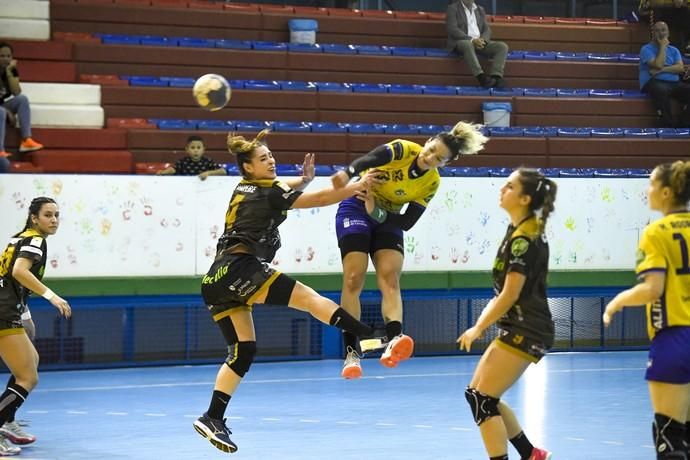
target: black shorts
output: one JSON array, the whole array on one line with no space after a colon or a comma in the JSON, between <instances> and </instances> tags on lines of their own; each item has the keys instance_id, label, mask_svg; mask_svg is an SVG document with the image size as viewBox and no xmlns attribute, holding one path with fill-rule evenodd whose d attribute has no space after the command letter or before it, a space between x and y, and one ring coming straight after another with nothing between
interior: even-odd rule
<instances>
[{"instance_id":1,"label":"black shorts","mask_svg":"<svg viewBox=\"0 0 690 460\"><path fill-rule=\"evenodd\" d=\"M500 329L499 336L495 339L495 343L499 346L521 356L530 362L537 363L548 351L552 347L547 345L542 341L510 331L504 329Z\"/></svg>"},{"instance_id":2,"label":"black shorts","mask_svg":"<svg viewBox=\"0 0 690 460\"><path fill-rule=\"evenodd\" d=\"M202 296L215 321L219 320L229 315L230 310L238 308L251 308L256 298L268 290L265 303L275 305L287 305L296 281L272 268L252 255L248 254L232 254L216 259L207 273L203 278L201 290Z\"/></svg>"}]
</instances>

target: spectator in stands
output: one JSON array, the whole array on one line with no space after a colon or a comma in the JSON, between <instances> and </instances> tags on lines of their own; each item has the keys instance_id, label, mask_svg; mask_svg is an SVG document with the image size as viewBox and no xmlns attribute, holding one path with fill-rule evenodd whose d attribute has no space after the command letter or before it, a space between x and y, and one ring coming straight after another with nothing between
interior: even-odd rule
<instances>
[{"instance_id":1,"label":"spectator in stands","mask_svg":"<svg viewBox=\"0 0 690 460\"><path fill-rule=\"evenodd\" d=\"M71 314L71 309L67 301L58 296L42 282L47 256L46 238L56 233L59 225L59 213L57 205L53 199L39 196L31 201L27 220L23 230L13 236L8 246L0 256L0 354L11 375L5 391L0 396L0 455L15 455L21 452L19 448L10 446L5 442L5 438L24 444L34 442L36 438L24 432L14 420L15 414L37 383L39 356L24 328L22 311L28 311L27 303L30 292L38 293L52 304L62 316L69 318Z\"/></svg>"},{"instance_id":2,"label":"spectator in stands","mask_svg":"<svg viewBox=\"0 0 690 460\"><path fill-rule=\"evenodd\" d=\"M10 155L4 148L6 124L15 127L19 120L22 140L19 147L19 153L26 153L42 149L43 145L31 139L31 112L28 98L21 91L19 75L17 68L17 62L13 57L13 47L8 43L0 41L0 156L5 157Z\"/></svg>"},{"instance_id":3,"label":"spectator in stands","mask_svg":"<svg viewBox=\"0 0 690 460\"><path fill-rule=\"evenodd\" d=\"M653 25L652 32L652 40L641 48L639 66L639 80L641 91L649 94L654 101L660 125L664 127L682 126L683 122L675 122L672 115L671 100L675 99L683 105L683 111L686 116L690 110L690 85L682 81L681 77L685 71L680 51L669 43L668 37L669 33L667 24L663 22L658 22Z\"/></svg>"},{"instance_id":4,"label":"spectator in stands","mask_svg":"<svg viewBox=\"0 0 690 460\"><path fill-rule=\"evenodd\" d=\"M358 318L361 314L360 295L363 289L369 258L374 262L378 286L382 294L381 312L385 325L386 336L378 345L385 349L379 362L386 367L396 367L398 362L411 356L414 345L413 339L403 333L403 310L400 283L404 254L403 232L412 228L425 211L440 185L439 168L463 154L477 154L487 140L475 125L459 121L450 132L443 132L432 137L422 146L409 141L398 139L378 147L351 163L348 168L333 176L334 188L343 188L351 178L373 168L379 170L384 182L375 186L365 200L350 198L340 203L336 216L336 230L343 266L343 284L340 303L346 311ZM341 375L348 379L361 377L360 351L357 346L357 336L349 332L343 332L346 356ZM405 212L400 212L407 205Z\"/></svg>"},{"instance_id":5,"label":"spectator in stands","mask_svg":"<svg viewBox=\"0 0 690 460\"><path fill-rule=\"evenodd\" d=\"M690 57L690 0L641 0L639 7L640 16L652 23L660 21L666 22L669 27L669 41L680 50L682 50L686 56Z\"/></svg>"},{"instance_id":6,"label":"spectator in stands","mask_svg":"<svg viewBox=\"0 0 690 460\"><path fill-rule=\"evenodd\" d=\"M491 30L487 20L484 8L475 4L475 0L457 0L448 6L446 15L447 43L448 50L460 53L469 66L473 75L483 88L500 87L504 86L504 68L507 55L509 49L506 43L491 40ZM477 55L485 56L492 59L490 76L486 76L479 62Z\"/></svg>"},{"instance_id":7,"label":"spectator in stands","mask_svg":"<svg viewBox=\"0 0 690 460\"><path fill-rule=\"evenodd\" d=\"M520 168L510 175L500 191L500 205L508 214L510 223L493 265L493 284L495 295L488 303L473 326L466 330L458 339L460 349L470 351L471 345L494 323L500 328L499 336L486 349L465 392L474 420L479 427L486 450L492 460L507 460L508 439L523 459L542 460L550 458L550 452L534 447L523 432L511 408L500 398L520 377L531 363L537 363L554 344L554 326L546 295L549 249L544 230L548 218L554 210L557 185L537 170Z\"/></svg>"},{"instance_id":8,"label":"spectator in stands","mask_svg":"<svg viewBox=\"0 0 690 460\"><path fill-rule=\"evenodd\" d=\"M243 178L234 191L228 207L224 233L218 243L216 258L202 282L201 291L205 302L228 344L229 356L218 372L209 408L194 424L195 429L218 449L231 453L237 451L237 446L230 438L230 431L225 424L224 414L231 397L252 364L257 348L251 308L256 304L283 305L309 313L320 321L359 335L371 334L371 328L357 320L332 301L317 294L314 290L268 266L281 244L278 227L286 219L288 210L320 207L333 204L358 193L365 193L374 179L373 174L340 189L326 189L309 193L301 192L313 178L315 172L313 154L307 154L302 176L290 178L284 182L276 180L276 163L272 153L263 141L269 130L263 130L251 142L233 134L228 137L228 149L237 159L238 168Z\"/></svg>"},{"instance_id":9,"label":"spectator in stands","mask_svg":"<svg viewBox=\"0 0 690 460\"><path fill-rule=\"evenodd\" d=\"M187 138L186 151L188 156L178 161L173 165L157 172L156 175L177 175L188 176L197 175L201 180L205 180L209 176L219 176L226 175L226 169L212 160L204 156L205 150L203 139L199 136L194 135Z\"/></svg>"},{"instance_id":10,"label":"spectator in stands","mask_svg":"<svg viewBox=\"0 0 690 460\"><path fill-rule=\"evenodd\" d=\"M688 260L688 245L690 241L690 213L687 205L690 200L690 161L678 161L657 166L651 173L647 194L649 209L662 212L663 217L647 226L644 230L639 242L636 271L639 282L633 287L620 293L607 304L602 320L607 327L611 322L612 316L626 307L646 305L647 327L651 343L645 377L647 381L654 413L653 434L658 459L687 459L690 434L690 330L690 268Z\"/></svg>"}]
</instances>

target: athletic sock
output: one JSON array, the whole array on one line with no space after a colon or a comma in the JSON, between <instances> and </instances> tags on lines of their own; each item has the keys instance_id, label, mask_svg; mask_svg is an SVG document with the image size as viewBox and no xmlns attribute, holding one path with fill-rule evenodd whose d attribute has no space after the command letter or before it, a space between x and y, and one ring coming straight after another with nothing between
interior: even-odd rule
<instances>
[{"instance_id":1,"label":"athletic sock","mask_svg":"<svg viewBox=\"0 0 690 460\"><path fill-rule=\"evenodd\" d=\"M329 324L351 333L358 337L367 337L373 335L373 329L365 324L356 319L341 307L338 307L329 320Z\"/></svg>"},{"instance_id":2,"label":"athletic sock","mask_svg":"<svg viewBox=\"0 0 690 460\"><path fill-rule=\"evenodd\" d=\"M524 433L522 431L517 435L509 440L512 445L513 445L520 455L522 459L529 459L533 451L534 447Z\"/></svg>"},{"instance_id":3,"label":"athletic sock","mask_svg":"<svg viewBox=\"0 0 690 460\"><path fill-rule=\"evenodd\" d=\"M399 321L391 321L387 323L386 322L385 326L387 338L389 341L398 336L402 334L402 323Z\"/></svg>"},{"instance_id":4,"label":"athletic sock","mask_svg":"<svg viewBox=\"0 0 690 460\"><path fill-rule=\"evenodd\" d=\"M224 416L227 406L230 400L231 396L223 392L214 389L213 394L209 408L207 412L208 416L213 419L222 420Z\"/></svg>"},{"instance_id":5,"label":"athletic sock","mask_svg":"<svg viewBox=\"0 0 690 460\"><path fill-rule=\"evenodd\" d=\"M19 407L21 406L28 396L29 392L25 389L15 383L11 383L0 397L0 426L1 426L10 419L14 419L14 415Z\"/></svg>"}]
</instances>

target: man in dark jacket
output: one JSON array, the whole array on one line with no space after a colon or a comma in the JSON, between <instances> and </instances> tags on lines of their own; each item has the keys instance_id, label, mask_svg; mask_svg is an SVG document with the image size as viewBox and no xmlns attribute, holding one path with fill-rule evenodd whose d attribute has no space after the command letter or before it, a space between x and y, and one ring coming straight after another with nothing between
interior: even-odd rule
<instances>
[{"instance_id":1,"label":"man in dark jacket","mask_svg":"<svg viewBox=\"0 0 690 460\"><path fill-rule=\"evenodd\" d=\"M491 40L491 30L486 18L486 14L483 8L475 4L474 0L458 0L447 7L446 24L448 39L448 49L460 53L468 64L472 73L484 88L503 86L504 66L509 47L503 42ZM492 59L490 76L486 76L478 60L478 54Z\"/></svg>"}]
</instances>

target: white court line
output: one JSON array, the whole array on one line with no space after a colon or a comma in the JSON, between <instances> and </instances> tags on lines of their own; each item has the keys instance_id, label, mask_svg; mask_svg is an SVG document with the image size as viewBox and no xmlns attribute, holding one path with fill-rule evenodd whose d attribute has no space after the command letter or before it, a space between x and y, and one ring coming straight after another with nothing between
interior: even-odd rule
<instances>
[{"instance_id":1,"label":"white court line","mask_svg":"<svg viewBox=\"0 0 690 460\"><path fill-rule=\"evenodd\" d=\"M641 445L641 447L646 448L653 449L657 448L653 445Z\"/></svg>"},{"instance_id":2,"label":"white court line","mask_svg":"<svg viewBox=\"0 0 690 460\"><path fill-rule=\"evenodd\" d=\"M46 410L27 410L26 413L37 414L46 414L51 412L47 410Z\"/></svg>"},{"instance_id":3,"label":"white court line","mask_svg":"<svg viewBox=\"0 0 690 460\"><path fill-rule=\"evenodd\" d=\"M581 438L571 437L567 437L564 439L574 441L585 441L585 439Z\"/></svg>"},{"instance_id":4,"label":"white court line","mask_svg":"<svg viewBox=\"0 0 690 460\"><path fill-rule=\"evenodd\" d=\"M245 418L242 416L228 416L225 418L232 420L239 420Z\"/></svg>"},{"instance_id":5,"label":"white court line","mask_svg":"<svg viewBox=\"0 0 690 460\"><path fill-rule=\"evenodd\" d=\"M158 413L146 413L143 415L151 417L166 417L167 415L168 414Z\"/></svg>"},{"instance_id":6,"label":"white court line","mask_svg":"<svg viewBox=\"0 0 690 460\"><path fill-rule=\"evenodd\" d=\"M379 426L387 427L394 426L397 425L392 423L379 422L374 425Z\"/></svg>"},{"instance_id":7,"label":"white court line","mask_svg":"<svg viewBox=\"0 0 690 460\"><path fill-rule=\"evenodd\" d=\"M167 388L201 386L209 386L214 385L215 381L207 381L205 382L184 382L172 383L114 385L44 389L33 390L33 392L53 393L70 392L95 391L121 390L155 388ZM343 381L342 377L336 377L302 378L249 380L243 381L243 385L256 384L288 384L304 382L312 382ZM581 369L547 370L545 374L612 372L624 372L633 371L638 372L647 369L640 367L633 368L603 368ZM424 378L455 377L464 377L473 375L474 370L470 372L442 373L408 374L390 375L382 378L389 379ZM374 380L381 379L381 376L370 376L363 377L359 380Z\"/></svg>"},{"instance_id":8,"label":"white court line","mask_svg":"<svg viewBox=\"0 0 690 460\"><path fill-rule=\"evenodd\" d=\"M197 418L200 416L196 415L185 414L184 416L183 414L183 417L188 418Z\"/></svg>"},{"instance_id":9,"label":"white court line","mask_svg":"<svg viewBox=\"0 0 690 460\"><path fill-rule=\"evenodd\" d=\"M335 423L337 424L344 425L357 425L357 422L347 421L339 421Z\"/></svg>"},{"instance_id":10,"label":"white court line","mask_svg":"<svg viewBox=\"0 0 690 460\"><path fill-rule=\"evenodd\" d=\"M428 429L433 428L433 426L427 425L411 425L415 428L417 428Z\"/></svg>"},{"instance_id":11,"label":"white court line","mask_svg":"<svg viewBox=\"0 0 690 460\"><path fill-rule=\"evenodd\" d=\"M282 419L278 418L264 417L266 418L261 418L262 421L279 421Z\"/></svg>"},{"instance_id":12,"label":"white court line","mask_svg":"<svg viewBox=\"0 0 690 460\"><path fill-rule=\"evenodd\" d=\"M451 427L450 429L454 431L471 431L473 430L469 428L459 427Z\"/></svg>"},{"instance_id":13,"label":"white court line","mask_svg":"<svg viewBox=\"0 0 690 460\"><path fill-rule=\"evenodd\" d=\"M106 415L121 416L125 416L129 414L126 412L106 412Z\"/></svg>"},{"instance_id":14,"label":"white court line","mask_svg":"<svg viewBox=\"0 0 690 460\"><path fill-rule=\"evenodd\" d=\"M306 423L320 423L320 420L310 419L300 419L299 422Z\"/></svg>"},{"instance_id":15,"label":"white court line","mask_svg":"<svg viewBox=\"0 0 690 460\"><path fill-rule=\"evenodd\" d=\"M86 411L79 411L70 410L66 411L67 414L84 415L88 414L88 412Z\"/></svg>"},{"instance_id":16,"label":"white court line","mask_svg":"<svg viewBox=\"0 0 690 460\"><path fill-rule=\"evenodd\" d=\"M602 443L612 445L624 445L624 443L617 441L602 441Z\"/></svg>"}]
</instances>

